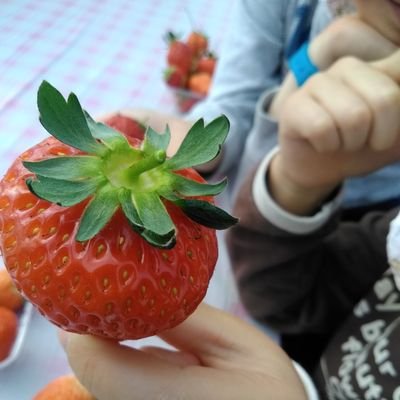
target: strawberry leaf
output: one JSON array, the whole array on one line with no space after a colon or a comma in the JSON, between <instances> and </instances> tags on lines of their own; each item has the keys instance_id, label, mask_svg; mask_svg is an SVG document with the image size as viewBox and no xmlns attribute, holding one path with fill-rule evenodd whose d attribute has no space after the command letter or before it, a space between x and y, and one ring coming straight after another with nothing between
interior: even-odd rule
<instances>
[{"instance_id":1,"label":"strawberry leaf","mask_svg":"<svg viewBox=\"0 0 400 400\"><path fill-rule=\"evenodd\" d=\"M167 125L165 132L161 135L150 127L148 127L145 133L145 137L143 143L143 151L148 154L152 153L159 150L167 150L168 145L170 141L170 131Z\"/></svg>"},{"instance_id":2,"label":"strawberry leaf","mask_svg":"<svg viewBox=\"0 0 400 400\"><path fill-rule=\"evenodd\" d=\"M232 216L223 210L213 205L206 201L193 199L189 200L184 199L180 199L173 202L180 207L186 215L194 221L204 226L219 230L226 229L237 223L238 219Z\"/></svg>"},{"instance_id":3,"label":"strawberry leaf","mask_svg":"<svg viewBox=\"0 0 400 400\"><path fill-rule=\"evenodd\" d=\"M71 206L77 204L94 193L100 181L99 179L93 179L77 182L47 178L43 176L37 175L35 179L27 178L26 183L31 192L40 198L57 204L63 206Z\"/></svg>"},{"instance_id":4,"label":"strawberry leaf","mask_svg":"<svg viewBox=\"0 0 400 400\"><path fill-rule=\"evenodd\" d=\"M164 235L160 235L156 233L149 230L145 230L143 224L140 219L136 209L133 204L132 199L131 193L127 190L122 190L119 195L119 200L121 204L123 212L129 221L133 229L139 234L148 242L152 245L157 247L164 248L172 248L175 243L175 231L173 230Z\"/></svg>"},{"instance_id":5,"label":"strawberry leaf","mask_svg":"<svg viewBox=\"0 0 400 400\"><path fill-rule=\"evenodd\" d=\"M181 196L208 196L220 194L223 191L227 184L227 179L223 179L223 180L215 184L200 183L186 178L180 175L170 173L170 181L174 188L174 191L178 192Z\"/></svg>"},{"instance_id":6,"label":"strawberry leaf","mask_svg":"<svg viewBox=\"0 0 400 400\"><path fill-rule=\"evenodd\" d=\"M202 164L212 160L218 155L229 131L229 121L223 114L205 126L203 119L198 120L190 129L178 150L165 164L168 169L175 170L182 169Z\"/></svg>"},{"instance_id":7,"label":"strawberry leaf","mask_svg":"<svg viewBox=\"0 0 400 400\"><path fill-rule=\"evenodd\" d=\"M106 146L112 149L115 148L116 143L123 143L127 144L128 142L125 136L124 136L119 132L108 126L100 122L96 122L89 114L88 112L84 110L84 114L90 131L93 137L97 139L102 141Z\"/></svg>"},{"instance_id":8,"label":"strawberry leaf","mask_svg":"<svg viewBox=\"0 0 400 400\"><path fill-rule=\"evenodd\" d=\"M38 107L40 114L40 121L44 128L53 136L62 142L75 148L88 153L102 154L105 148L92 136L86 121L86 119L80 104L76 96L72 93L68 96L68 101L65 100L60 92L47 82L43 81L38 90L37 101Z\"/></svg>"},{"instance_id":9,"label":"strawberry leaf","mask_svg":"<svg viewBox=\"0 0 400 400\"><path fill-rule=\"evenodd\" d=\"M157 247L165 249L169 249L173 248L176 243L176 240L175 231L171 231L165 235L159 235L153 232L146 230L144 230L141 234L142 237L150 244L156 247Z\"/></svg>"},{"instance_id":10,"label":"strawberry leaf","mask_svg":"<svg viewBox=\"0 0 400 400\"><path fill-rule=\"evenodd\" d=\"M123 211L125 215L134 227L138 232L143 231L144 227L139 217L139 215L133 203L131 192L128 190L124 189L119 191L119 200Z\"/></svg>"},{"instance_id":11,"label":"strawberry leaf","mask_svg":"<svg viewBox=\"0 0 400 400\"><path fill-rule=\"evenodd\" d=\"M171 233L175 234L175 227L163 203L160 199L158 194L153 192L142 192L140 193L132 192L132 197L134 205L145 230L153 232L157 235L161 236L170 235Z\"/></svg>"},{"instance_id":12,"label":"strawberry leaf","mask_svg":"<svg viewBox=\"0 0 400 400\"><path fill-rule=\"evenodd\" d=\"M70 180L74 181L79 180L83 180L94 176L99 175L101 166L102 164L100 158L93 156L75 156L71 157L57 157L43 160L37 162L23 161L23 164L29 171L34 173L43 177L65 180Z\"/></svg>"},{"instance_id":13,"label":"strawberry leaf","mask_svg":"<svg viewBox=\"0 0 400 400\"><path fill-rule=\"evenodd\" d=\"M81 219L76 238L79 241L85 241L90 239L96 235L107 223L112 217L118 208L119 204L118 196L116 195L115 190L110 190L103 188L97 192L86 208Z\"/></svg>"}]
</instances>

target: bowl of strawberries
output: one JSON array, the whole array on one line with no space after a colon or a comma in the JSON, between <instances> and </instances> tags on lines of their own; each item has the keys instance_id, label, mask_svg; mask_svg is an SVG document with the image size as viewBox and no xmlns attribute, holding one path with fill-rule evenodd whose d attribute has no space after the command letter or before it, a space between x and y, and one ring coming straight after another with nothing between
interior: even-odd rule
<instances>
[{"instance_id":1,"label":"bowl of strawberries","mask_svg":"<svg viewBox=\"0 0 400 400\"><path fill-rule=\"evenodd\" d=\"M182 39L172 32L168 32L166 36L166 40L168 44L168 49L166 59L166 66L163 76L164 81L173 93L178 110L182 113L188 112L197 103L206 97L210 88L217 61L217 57L209 48L209 41L206 35L199 31L193 31L184 39Z\"/></svg>"},{"instance_id":2,"label":"bowl of strawberries","mask_svg":"<svg viewBox=\"0 0 400 400\"><path fill-rule=\"evenodd\" d=\"M31 314L32 308L31 304L24 299L17 289L11 277L5 268L0 265L0 370L6 367L15 361L21 349L27 330L28 324Z\"/></svg>"}]
</instances>

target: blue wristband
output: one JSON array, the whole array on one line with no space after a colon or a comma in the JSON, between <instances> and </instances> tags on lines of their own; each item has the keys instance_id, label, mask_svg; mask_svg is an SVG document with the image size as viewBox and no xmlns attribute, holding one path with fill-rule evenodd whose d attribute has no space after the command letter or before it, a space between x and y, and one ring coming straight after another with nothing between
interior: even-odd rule
<instances>
[{"instance_id":1,"label":"blue wristband","mask_svg":"<svg viewBox=\"0 0 400 400\"><path fill-rule=\"evenodd\" d=\"M318 67L312 62L308 54L309 42L306 42L290 57L288 63L289 67L293 74L299 87L303 85L311 76L319 71Z\"/></svg>"}]
</instances>

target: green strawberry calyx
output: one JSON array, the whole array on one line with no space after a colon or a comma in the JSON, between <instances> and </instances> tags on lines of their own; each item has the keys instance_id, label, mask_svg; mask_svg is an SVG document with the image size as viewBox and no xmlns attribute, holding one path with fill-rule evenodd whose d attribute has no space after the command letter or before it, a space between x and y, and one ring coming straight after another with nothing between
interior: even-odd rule
<instances>
[{"instance_id":1,"label":"green strawberry calyx","mask_svg":"<svg viewBox=\"0 0 400 400\"><path fill-rule=\"evenodd\" d=\"M196 222L214 229L225 229L236 223L237 219L218 207L195 197L217 195L223 191L227 183L226 179L213 184L201 183L187 178L175 172L211 161L218 155L229 131L229 120L224 116L218 117L205 126L202 118L192 126L177 152L171 158L167 157L166 152L170 139L170 132L168 128L161 134L148 127L140 147L133 147L121 133L100 122L96 122L81 106L75 94L71 93L66 101L59 91L46 81L43 81L38 90L37 100L41 124L54 137L60 141L83 152L83 154L72 156L59 156L34 162L24 160L23 165L35 175L26 179L29 190L38 197L65 207L74 205L90 197L80 221L76 237L76 241L86 241L94 237L108 222L117 210L121 208L133 229L152 245L163 248L172 248L176 241L176 228L164 204L164 200L170 201L180 207L186 215Z\"/></svg>"},{"instance_id":2,"label":"green strawberry calyx","mask_svg":"<svg viewBox=\"0 0 400 400\"><path fill-rule=\"evenodd\" d=\"M171 44L173 42L181 40L181 35L178 34L172 31L167 31L164 37L164 41L165 40L167 44Z\"/></svg>"}]
</instances>

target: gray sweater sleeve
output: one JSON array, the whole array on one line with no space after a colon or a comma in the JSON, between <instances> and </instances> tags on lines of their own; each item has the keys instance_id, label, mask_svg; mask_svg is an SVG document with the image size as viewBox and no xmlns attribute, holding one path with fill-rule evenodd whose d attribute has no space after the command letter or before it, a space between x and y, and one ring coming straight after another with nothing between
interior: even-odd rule
<instances>
[{"instance_id":1,"label":"gray sweater sleeve","mask_svg":"<svg viewBox=\"0 0 400 400\"><path fill-rule=\"evenodd\" d=\"M231 123L231 129L224 147L224 155L217 173L224 175L237 167L238 161L242 155L244 145L252 127L257 101L263 92L279 85L283 77L284 51L291 20L290 15L294 13L297 1L293 0L272 1L258 0L239 0L234 3L234 7L231 25L228 29L214 78L212 90L206 100L200 103L188 114L187 119L194 120L203 117L208 121L222 114L226 115Z\"/></svg>"},{"instance_id":2,"label":"gray sweater sleeve","mask_svg":"<svg viewBox=\"0 0 400 400\"><path fill-rule=\"evenodd\" d=\"M386 213L370 212L358 223L341 221L339 212L333 214L325 224L312 233L300 235L290 233L275 226L263 217L256 206L252 196L253 173L244 182L234 207L234 215L240 218L239 224L228 231L227 236L228 249L242 301L252 316L283 333L322 333L329 332L350 312L357 301L361 298L388 267L385 248L385 242L390 222L397 213L398 208Z\"/></svg>"}]
</instances>

